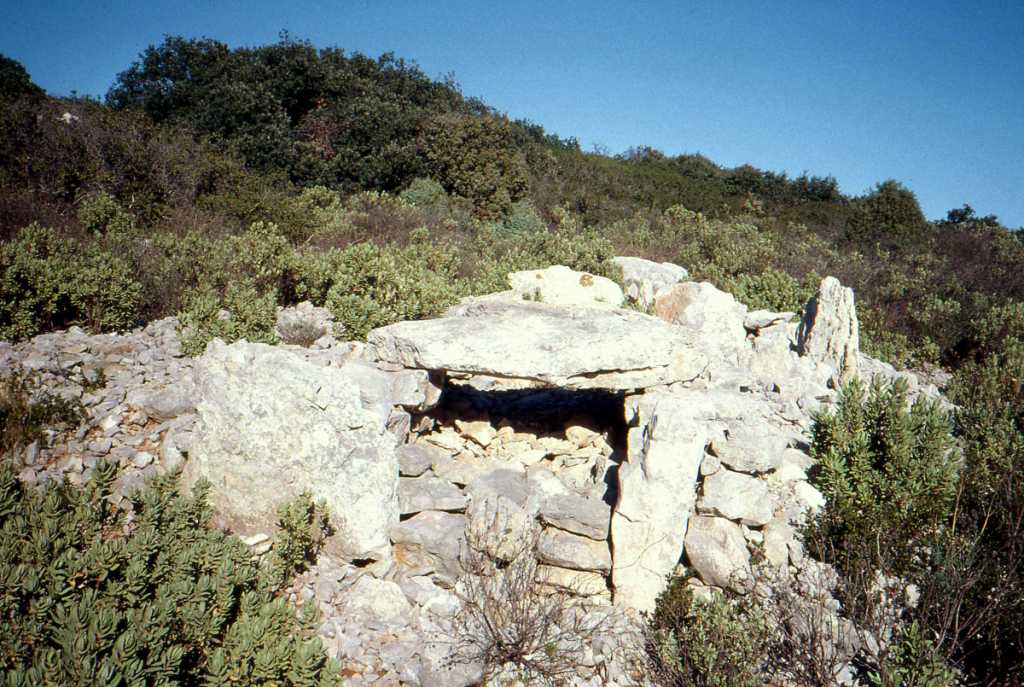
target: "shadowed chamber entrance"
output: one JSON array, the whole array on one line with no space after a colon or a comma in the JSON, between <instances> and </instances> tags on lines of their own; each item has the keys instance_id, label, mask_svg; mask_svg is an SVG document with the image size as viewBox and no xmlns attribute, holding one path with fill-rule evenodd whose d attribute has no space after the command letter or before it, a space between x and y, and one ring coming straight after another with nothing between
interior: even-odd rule
<instances>
[{"instance_id":1,"label":"shadowed chamber entrance","mask_svg":"<svg viewBox=\"0 0 1024 687\"><path fill-rule=\"evenodd\" d=\"M445 386L438 405L429 412L414 419L413 426L420 439L448 449L457 448L450 441L456 433L462 440L462 445L479 457L492 458L496 469L504 462L517 471L517 463L529 472L548 469L574 491L602 500L613 508L617 494L617 470L626 455L627 428L624 417L624 393L601 390L531 389L488 391L450 383Z\"/></svg>"}]
</instances>

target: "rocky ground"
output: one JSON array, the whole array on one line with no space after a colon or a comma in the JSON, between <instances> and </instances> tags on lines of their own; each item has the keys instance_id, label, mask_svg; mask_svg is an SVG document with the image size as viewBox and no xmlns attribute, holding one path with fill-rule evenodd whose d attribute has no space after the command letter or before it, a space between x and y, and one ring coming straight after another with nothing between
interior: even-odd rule
<instances>
[{"instance_id":1,"label":"rocky ground","mask_svg":"<svg viewBox=\"0 0 1024 687\"><path fill-rule=\"evenodd\" d=\"M531 592L563 604L567 622L589 629L584 645L562 647L576 656L574 684L629 684L628 655L641 612L650 610L668 575L683 565L696 573L694 585L749 589L753 559L764 558L784 585L815 568L804 555L795 528L825 500L810 482L807 434L814 413L835 403L837 385L856 376L904 377L914 393L939 398L935 387L860 354L852 292L828 278L800 318L792 313L751 312L708 283L686 282L682 268L621 258L631 302L654 315L621 308L624 293L609 281L560 268L512 275L513 291L468 301L436 320L400 323L371 332L367 345L320 335L311 346L212 343L200 359L182 356L177 321L164 319L131 333L91 335L74 328L13 345L0 342L0 371L30 375L37 389L81 405L81 419L13 455L23 482L41 485L62 477L80 484L101 457L121 465L115 496L121 500L151 475L183 468L185 483L208 477L220 523L240 533L258 556L267 551L275 504L306 488L327 502L339 530L315 565L293 585L296 604L315 604L323 611L322 638L353 684L468 685L479 679L483 667L465 645L465 598L481 593L480 572L466 561L512 561L529 543ZM326 312L307 306L282 312L281 328L309 332L325 327Z\"/></svg>"}]
</instances>

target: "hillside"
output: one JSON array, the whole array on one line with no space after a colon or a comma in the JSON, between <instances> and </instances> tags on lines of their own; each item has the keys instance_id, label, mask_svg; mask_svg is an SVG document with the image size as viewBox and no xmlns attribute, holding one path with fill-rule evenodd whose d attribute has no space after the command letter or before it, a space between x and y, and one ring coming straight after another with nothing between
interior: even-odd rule
<instances>
[{"instance_id":1,"label":"hillside","mask_svg":"<svg viewBox=\"0 0 1024 687\"><path fill-rule=\"evenodd\" d=\"M876 671L875 684L953 684L1012 684L1021 678L1022 521L1024 246L1016 232L966 206L928 222L910 189L890 179L861 196L842 195L834 178L722 167L700 155L667 156L643 145L616 156L587 151L531 122L514 121L392 54L376 59L294 41L234 50L216 41L169 37L119 74L104 101L48 97L14 61L0 56L0 329L5 377L0 403L5 463L0 521L11 555L31 536L21 510L51 529L74 519L86 535L52 544L73 553L32 588L4 586L3 611L16 632L0 636L4 669L76 661L58 635L89 624L95 597L53 626L34 604L76 574L113 599L110 642L88 648L127 684L175 684L255 665L246 675L296 684L333 684L338 672L321 654L369 640L384 657L390 631L407 644L431 626L407 622L411 612L450 601L459 561L441 544L454 525L470 534L488 517L535 520L548 568L575 571L609 598L644 598L630 607L657 611L638 632L673 632L685 666L692 623L730 643L729 623L771 622L779 607L758 607L684 540L689 517L736 557L764 548L796 577L822 563L838 574L829 592L842 607L829 621L865 629L887 612L893 641L882 650L851 646L842 670ZM368 490L401 511L402 531L380 525L400 516L381 505L348 513L343 503L362 498L358 481L331 501L328 516L362 522L371 534L349 531L346 551L305 495L255 529L226 519L222 492L187 499L170 477L176 465L222 481L244 475L205 461L245 444L253 456L289 445L289 428L266 446L254 440L264 429L230 408L252 393L266 394L268 406L309 396L315 365L342 370L323 392L334 432L361 413L382 414L381 432L357 439L386 459L425 462L419 472L386 469ZM654 430L660 412L669 445L694 469L640 489L641 514L673 542L639 592L616 553L648 535L628 534L632 505L582 473L595 470L624 490L628 475L597 469L597 454L617 465L657 460L628 433ZM437 341L463 340L443 328L425 338L387 339L418 327L465 327L493 350L532 330L531 308L561 313L500 361L543 361L536 339L550 339L549 353L616 332L652 359L693 351L704 367L605 360L589 348L575 356L594 365L571 373L479 364L471 335L460 351L422 360ZM572 413L512 426L508 397L465 393L466 377L482 376L563 391L598 390L599 415L580 425L605 439L567 449ZM130 609L160 601L158 617L191 638L150 655L126 649L123 626L144 633ZM286 604L334 575L349 576L327 614L336 634L296 621ZM613 319L560 297L597 283L630 295ZM823 299L839 309L829 327L854 331L838 359L832 339L807 345L807 326ZM500 447L524 475L541 460L560 480L486 477L472 472ZM763 666L749 656L780 650L770 632L752 644L724 647L741 664L786 672L793 684L818 684L792 666ZM239 383L231 374L236 365L293 367L295 388L275 400L273 374ZM215 518L259 548L277 524L288 533L259 563L209 525ZM226 613L214 626L167 604L201 589ZM701 673L670 673L648 643L643 662L655 684L705 684ZM890 574L894 590L915 589L921 602L896 609L880 606L874 573ZM571 270L567 287L535 292L515 282L555 264ZM387 668L411 685L458 682L432 658L413 672ZM140 569L204 552L184 577L152 577L143 592ZM378 628L358 596L391 598L401 617ZM679 559L697 571L694 581L653 602ZM723 587L730 602L701 615L694 588ZM26 486L65 478L76 484L51 504ZM656 513L679 493L693 500L666 526ZM743 469L742 465L777 433L768 466ZM477 565L503 565L520 558L495 547ZM408 447L428 444L455 459L411 457ZM938 404L906 408L906 384ZM869 551L862 544L893 530L906 536ZM402 575L373 563L413 555ZM123 577L112 587L92 576L106 565ZM200 530L183 551L167 532ZM490 491L517 503L509 514L484 497ZM200 450L168 438L191 434L197 421ZM828 506L809 520L799 495ZM263 480L289 472L268 455ZM513 286L514 308L486 299ZM27 566L48 560L48 545L38 543ZM258 646L259 617L277 628ZM752 503L729 501L732 489L750 490ZM182 387L179 396L145 395L166 385ZM135 659L166 671L132 674ZM362 390L362 407L342 390L347 383ZM13 684L32 684L41 673L19 672ZM527 651L497 661L523 666ZM749 684L741 671L720 684ZM219 436L215 420L243 438ZM568 516L547 501L573 503ZM786 537L769 533L778 515ZM147 497L129 497L147 479Z\"/></svg>"}]
</instances>

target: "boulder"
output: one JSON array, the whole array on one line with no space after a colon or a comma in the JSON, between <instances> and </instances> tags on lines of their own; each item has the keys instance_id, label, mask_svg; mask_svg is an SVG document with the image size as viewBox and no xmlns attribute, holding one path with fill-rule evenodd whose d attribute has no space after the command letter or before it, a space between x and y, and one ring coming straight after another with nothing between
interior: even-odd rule
<instances>
[{"instance_id":1,"label":"boulder","mask_svg":"<svg viewBox=\"0 0 1024 687\"><path fill-rule=\"evenodd\" d=\"M446 317L430 320L401 322L371 331L368 337L370 352L379 360L415 368L525 381L530 385L582 389L638 389L692 379L705 367L706 359L697 338L658 319L631 311L564 308L527 302L477 301L452 308Z\"/></svg>"},{"instance_id":2,"label":"boulder","mask_svg":"<svg viewBox=\"0 0 1024 687\"><path fill-rule=\"evenodd\" d=\"M468 496L452 483L434 476L424 476L416 478L400 477L399 494L400 514L407 515L429 510L444 511L464 511L468 501Z\"/></svg>"},{"instance_id":3,"label":"boulder","mask_svg":"<svg viewBox=\"0 0 1024 687\"><path fill-rule=\"evenodd\" d=\"M228 345L215 339L196 363L195 380L198 398L196 434L183 475L187 486L204 477L211 482L211 502L221 522L238 532L269 531L277 522L276 506L306 490L326 502L337 534L329 543L343 554L355 558L387 559L391 555L386 531L398 520L398 467L395 438L385 429L392 403L381 391L388 389L385 380L363 386L360 382L370 378L365 369L351 376L346 368L320 367L287 350L243 341Z\"/></svg>"},{"instance_id":4,"label":"boulder","mask_svg":"<svg viewBox=\"0 0 1024 687\"><path fill-rule=\"evenodd\" d=\"M740 526L728 520L716 517L694 516L689 520L685 541L686 556L689 563L705 583L722 588L728 588L743 592L750 575L749 557L743 532Z\"/></svg>"},{"instance_id":5,"label":"boulder","mask_svg":"<svg viewBox=\"0 0 1024 687\"><path fill-rule=\"evenodd\" d=\"M537 554L540 561L547 564L563 568L586 571L609 572L613 563L607 542L599 542L554 528L545 528L540 535L537 547Z\"/></svg>"},{"instance_id":6,"label":"boulder","mask_svg":"<svg viewBox=\"0 0 1024 687\"><path fill-rule=\"evenodd\" d=\"M798 348L801 354L833 365L835 372L831 380L834 387L838 388L858 375L859 347L859 325L855 305L853 289L842 286L835 277L826 277L820 284L817 294L806 304L798 332Z\"/></svg>"},{"instance_id":7,"label":"boulder","mask_svg":"<svg viewBox=\"0 0 1024 687\"><path fill-rule=\"evenodd\" d=\"M713 439L710 444L710 452L733 471L755 474L769 472L777 469L781 464L783 453L788 443L788 438L774 431L764 423L751 419L744 421L729 421L726 437Z\"/></svg>"},{"instance_id":8,"label":"boulder","mask_svg":"<svg viewBox=\"0 0 1024 687\"><path fill-rule=\"evenodd\" d=\"M621 288L609 279L584 272L575 271L565 266L557 265L544 269L515 272L507 275L515 297L527 300L562 306L574 306L598 308L618 308L622 303L624 298Z\"/></svg>"},{"instance_id":9,"label":"boulder","mask_svg":"<svg viewBox=\"0 0 1024 687\"><path fill-rule=\"evenodd\" d=\"M164 383L149 383L133 389L127 394L126 402L131 406L141 409L148 417L161 421L166 421L194 411L196 400L196 390L193 380L190 375Z\"/></svg>"},{"instance_id":10,"label":"boulder","mask_svg":"<svg viewBox=\"0 0 1024 687\"><path fill-rule=\"evenodd\" d=\"M728 470L721 470L703 479L703 495L698 503L698 511L721 516L749 526L762 526L770 520L773 513L772 502L765 482L753 477Z\"/></svg>"},{"instance_id":11,"label":"boulder","mask_svg":"<svg viewBox=\"0 0 1024 687\"><path fill-rule=\"evenodd\" d=\"M459 558L465 546L467 521L464 515L435 511L424 511L391 527L389 531L390 537L395 545L395 560L406 569L418 569L420 575L435 571L445 571L452 580L459 573Z\"/></svg>"},{"instance_id":12,"label":"boulder","mask_svg":"<svg viewBox=\"0 0 1024 687\"><path fill-rule=\"evenodd\" d=\"M612 578L616 604L644 611L652 610L658 595L664 588L667 575L673 571L681 558L687 521L693 509L696 495L696 482L708 437L708 421L714 417L714 409L704 394L687 390L675 393L652 393L627 399L627 418L634 418L634 426L629 430L627 459L618 469L618 499L611 519L611 538L614 555Z\"/></svg>"},{"instance_id":13,"label":"boulder","mask_svg":"<svg viewBox=\"0 0 1024 687\"><path fill-rule=\"evenodd\" d=\"M595 540L603 541L608 538L611 510L604 501L594 498L587 498L572 492L550 496L542 500L540 512L543 522L566 531L585 536Z\"/></svg>"},{"instance_id":14,"label":"boulder","mask_svg":"<svg viewBox=\"0 0 1024 687\"><path fill-rule=\"evenodd\" d=\"M439 455L435 450L422 444L402 444L397 450L400 474L407 477L419 477L429 470Z\"/></svg>"},{"instance_id":15,"label":"boulder","mask_svg":"<svg viewBox=\"0 0 1024 687\"><path fill-rule=\"evenodd\" d=\"M621 267L623 274L623 282L626 288L625 293L627 299L644 309L651 307L654 303L655 298L661 289L689 279L689 273L685 268L668 262L658 263L641 258L623 256L611 258L613 262Z\"/></svg>"},{"instance_id":16,"label":"boulder","mask_svg":"<svg viewBox=\"0 0 1024 687\"><path fill-rule=\"evenodd\" d=\"M703 346L710 350L733 350L741 348L745 344L746 331L744 324L746 306L738 303L732 295L718 289L708 282L685 282L664 288L655 299L655 314L664 321L684 327L700 336Z\"/></svg>"}]
</instances>

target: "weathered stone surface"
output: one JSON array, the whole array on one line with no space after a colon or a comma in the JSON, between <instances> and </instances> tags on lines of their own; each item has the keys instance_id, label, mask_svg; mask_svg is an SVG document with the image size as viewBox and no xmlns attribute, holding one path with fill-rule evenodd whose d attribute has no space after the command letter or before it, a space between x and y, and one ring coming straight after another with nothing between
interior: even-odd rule
<instances>
[{"instance_id":1,"label":"weathered stone surface","mask_svg":"<svg viewBox=\"0 0 1024 687\"><path fill-rule=\"evenodd\" d=\"M342 604L343 611L350 616L363 617L391 624L401 625L409 622L413 609L399 585L393 582L365 575L357 580L345 594Z\"/></svg>"},{"instance_id":2,"label":"weathered stone surface","mask_svg":"<svg viewBox=\"0 0 1024 687\"><path fill-rule=\"evenodd\" d=\"M276 521L276 505L306 490L326 501L338 533L332 542L347 555L360 558L389 558L387 528L398 520L398 465L394 440L384 426L391 407L389 399L374 394L374 387L363 387L342 369L319 367L286 350L241 341L229 346L216 339L197 362L195 378L199 398L197 436L184 471L186 485L203 476L212 482L211 500L220 517L239 531L267 531Z\"/></svg>"},{"instance_id":3,"label":"weathered stone surface","mask_svg":"<svg viewBox=\"0 0 1024 687\"><path fill-rule=\"evenodd\" d=\"M696 516L689 519L685 542L687 560L705 583L723 588L730 588L744 592L744 583L750 576L749 556L741 527L728 520L716 517Z\"/></svg>"},{"instance_id":4,"label":"weathered stone surface","mask_svg":"<svg viewBox=\"0 0 1024 687\"><path fill-rule=\"evenodd\" d=\"M459 556L465 546L467 521L464 515L435 511L425 511L392 526L389 531L391 539L396 545L395 558L399 564L408 567L427 566L420 574L438 570L457 572Z\"/></svg>"},{"instance_id":5,"label":"weathered stone surface","mask_svg":"<svg viewBox=\"0 0 1024 687\"><path fill-rule=\"evenodd\" d=\"M537 499L531 492L524 474L516 473L509 470L499 469L487 473L472 482L468 487L471 499L467 512L468 520L468 539L474 547L494 557L507 560L513 558L532 537L536 529L536 517L539 505Z\"/></svg>"},{"instance_id":6,"label":"weathered stone surface","mask_svg":"<svg viewBox=\"0 0 1024 687\"><path fill-rule=\"evenodd\" d=\"M606 577L598 572L576 570L547 565L539 565L537 569L537 578L538 582L575 595L584 596L592 596L609 593Z\"/></svg>"},{"instance_id":7,"label":"weathered stone surface","mask_svg":"<svg viewBox=\"0 0 1024 687\"><path fill-rule=\"evenodd\" d=\"M607 542L597 542L592 539L575 535L555 528L545 528L539 537L537 551L539 560L550 565L577 570L607 572L611 571L612 561L611 554Z\"/></svg>"},{"instance_id":8,"label":"weathered stone surface","mask_svg":"<svg viewBox=\"0 0 1024 687\"><path fill-rule=\"evenodd\" d=\"M782 323L787 323L794 317L795 313L791 312L776 312L765 310L757 310L746 313L743 323L745 328L749 331L758 331L765 328Z\"/></svg>"},{"instance_id":9,"label":"weathered stone surface","mask_svg":"<svg viewBox=\"0 0 1024 687\"><path fill-rule=\"evenodd\" d=\"M513 292L518 298L562 306L578 306L596 308L618 308L625 298L620 287L607 278L573 270L565 266L557 265L540 270L531 270L511 273L507 276Z\"/></svg>"},{"instance_id":10,"label":"weathered stone surface","mask_svg":"<svg viewBox=\"0 0 1024 687\"><path fill-rule=\"evenodd\" d=\"M541 304L492 301L478 301L454 307L445 318L397 323L371 331L368 338L373 355L380 360L413 368L448 371L522 380L538 386L553 386L574 389L602 388L613 389L637 389L695 378L707 362L697 339L684 330L639 313L623 310L596 311L592 309L562 308Z\"/></svg>"},{"instance_id":11,"label":"weathered stone surface","mask_svg":"<svg viewBox=\"0 0 1024 687\"><path fill-rule=\"evenodd\" d=\"M541 517L544 522L555 527L600 541L607 540L609 531L611 508L603 501L596 498L587 498L574 493L565 493L543 499L540 510Z\"/></svg>"},{"instance_id":12,"label":"weathered stone surface","mask_svg":"<svg viewBox=\"0 0 1024 687\"><path fill-rule=\"evenodd\" d=\"M735 471L755 474L767 472L777 469L781 463L783 453L788 442L786 437L767 428L762 423L754 424L750 423L730 422L725 439L717 438L711 441L710 450L723 464Z\"/></svg>"},{"instance_id":13,"label":"weathered stone surface","mask_svg":"<svg viewBox=\"0 0 1024 687\"><path fill-rule=\"evenodd\" d=\"M661 289L689 279L689 273L685 268L668 262L658 263L638 257L621 256L612 258L612 261L621 267L623 272L623 282L626 287L626 297L632 302L645 309L653 305L655 297Z\"/></svg>"},{"instance_id":14,"label":"weathered stone surface","mask_svg":"<svg viewBox=\"0 0 1024 687\"><path fill-rule=\"evenodd\" d=\"M722 516L749 526L760 526L766 524L772 517L773 509L767 486L763 481L750 476L727 470L721 470L704 479L702 496L698 503L698 509L703 512Z\"/></svg>"},{"instance_id":15,"label":"weathered stone surface","mask_svg":"<svg viewBox=\"0 0 1024 687\"><path fill-rule=\"evenodd\" d=\"M196 400L196 388L190 376L161 383L148 384L131 390L127 395L127 401L128 405L141 409L150 417L162 421L172 419L184 414L194 411Z\"/></svg>"},{"instance_id":16,"label":"weathered stone surface","mask_svg":"<svg viewBox=\"0 0 1024 687\"><path fill-rule=\"evenodd\" d=\"M431 510L442 511L464 511L468 502L468 496L452 483L434 476L426 476L415 478L400 477L399 494L400 514L405 515Z\"/></svg>"},{"instance_id":17,"label":"weathered stone surface","mask_svg":"<svg viewBox=\"0 0 1024 687\"><path fill-rule=\"evenodd\" d=\"M692 390L678 393L655 393L627 399L627 417L635 417L635 426L629 432L629 455L618 471L618 500L611 520L611 538L615 556L612 580L617 604L645 611L652 610L657 596L664 588L666 576L675 568L682 554L687 521L694 506L697 477L707 439L707 420L715 415L713 407L704 395Z\"/></svg>"},{"instance_id":18,"label":"weathered stone surface","mask_svg":"<svg viewBox=\"0 0 1024 687\"><path fill-rule=\"evenodd\" d=\"M744 323L746 307L736 301L732 295L718 289L708 282L685 282L664 288L655 298L655 313L659 318L698 333L702 337L703 345L712 349L737 349L744 345L746 334Z\"/></svg>"},{"instance_id":19,"label":"weathered stone surface","mask_svg":"<svg viewBox=\"0 0 1024 687\"><path fill-rule=\"evenodd\" d=\"M400 474L407 477L419 477L427 471L439 456L435 451L421 444L403 444L398 447L397 452L399 464Z\"/></svg>"},{"instance_id":20,"label":"weathered stone surface","mask_svg":"<svg viewBox=\"0 0 1024 687\"><path fill-rule=\"evenodd\" d=\"M832 381L837 388L858 374L859 348L859 326L852 289L843 287L835 277L827 277L821 281L817 294L809 300L805 308L798 334L798 345L800 353L831 364L836 369Z\"/></svg>"}]
</instances>

